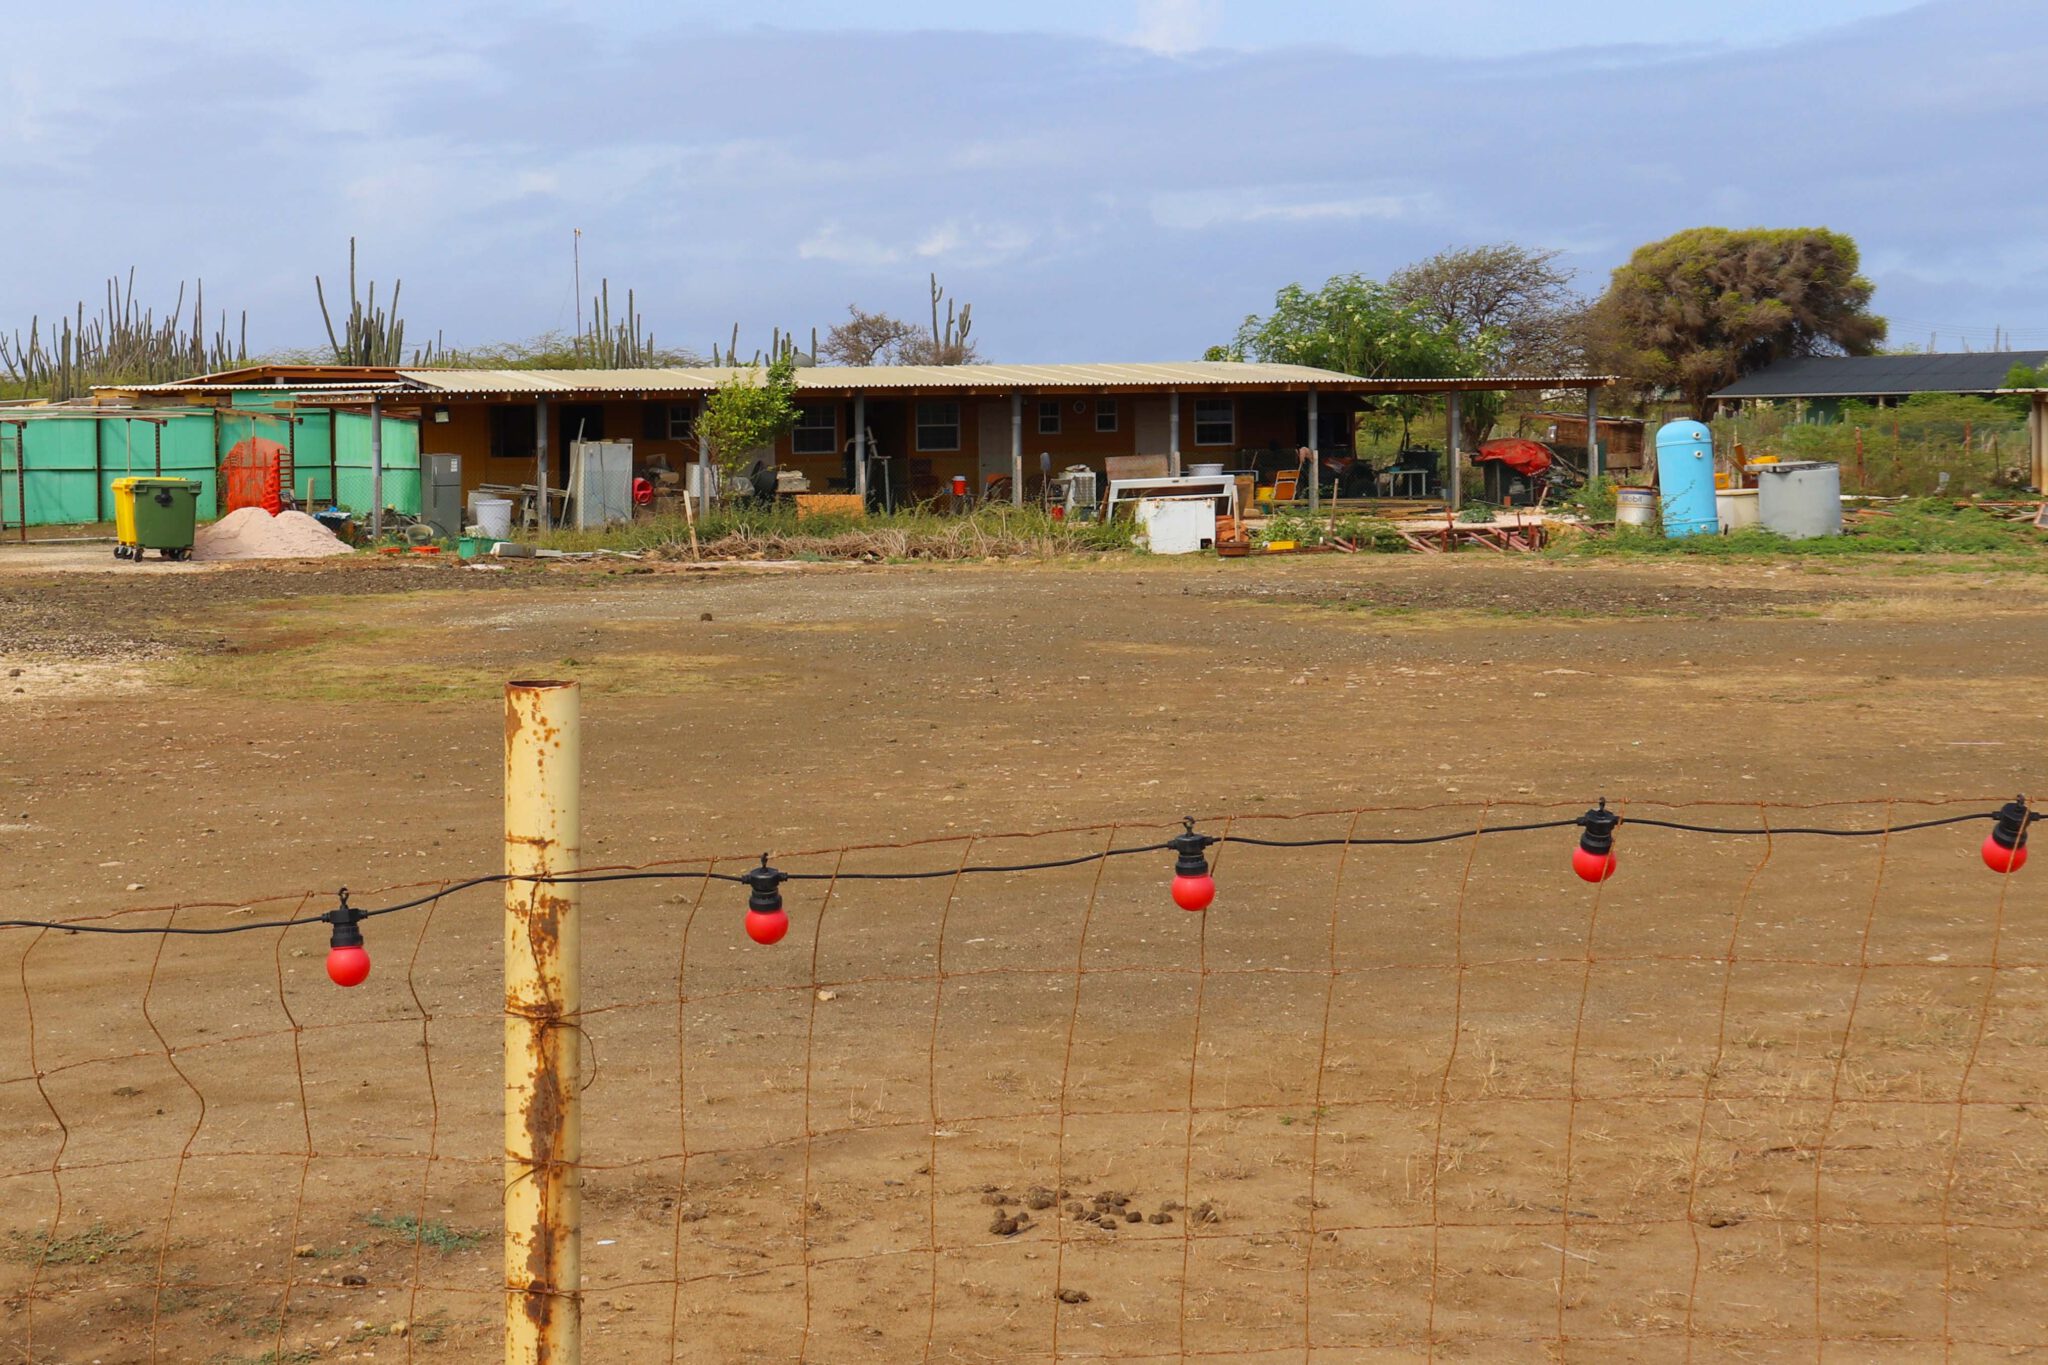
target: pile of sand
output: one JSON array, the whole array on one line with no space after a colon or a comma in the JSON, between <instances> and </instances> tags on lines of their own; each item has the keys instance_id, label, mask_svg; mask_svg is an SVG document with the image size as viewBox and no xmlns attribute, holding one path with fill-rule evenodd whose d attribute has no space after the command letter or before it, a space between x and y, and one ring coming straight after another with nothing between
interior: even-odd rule
<instances>
[{"instance_id":1,"label":"pile of sand","mask_svg":"<svg viewBox=\"0 0 2048 1365\"><path fill-rule=\"evenodd\" d=\"M196 532L192 559L204 562L310 558L352 553L351 549L314 518L302 512L289 510L273 516L260 507L243 507Z\"/></svg>"}]
</instances>

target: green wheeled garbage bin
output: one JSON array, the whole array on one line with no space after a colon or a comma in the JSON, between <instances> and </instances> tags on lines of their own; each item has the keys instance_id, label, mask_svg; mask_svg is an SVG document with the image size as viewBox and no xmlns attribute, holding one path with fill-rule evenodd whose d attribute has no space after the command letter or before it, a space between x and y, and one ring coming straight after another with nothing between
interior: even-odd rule
<instances>
[{"instance_id":1,"label":"green wheeled garbage bin","mask_svg":"<svg viewBox=\"0 0 2048 1365\"><path fill-rule=\"evenodd\" d=\"M166 560L184 560L190 557L195 536L197 499L202 486L195 480L158 477L132 477L115 480L113 487L117 500L117 557L140 560L146 550L157 549Z\"/></svg>"}]
</instances>

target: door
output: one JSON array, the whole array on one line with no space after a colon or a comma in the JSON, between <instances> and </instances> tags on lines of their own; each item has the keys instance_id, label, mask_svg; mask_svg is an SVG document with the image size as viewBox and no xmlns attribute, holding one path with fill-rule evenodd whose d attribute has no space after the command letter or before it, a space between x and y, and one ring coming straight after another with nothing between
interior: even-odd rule
<instances>
[{"instance_id":1,"label":"door","mask_svg":"<svg viewBox=\"0 0 2048 1365\"><path fill-rule=\"evenodd\" d=\"M570 403L559 406L557 438L551 453L554 470L550 482L557 487L566 487L570 468L570 446L575 441L601 441L605 439L604 407L600 404L586 403Z\"/></svg>"},{"instance_id":2,"label":"door","mask_svg":"<svg viewBox=\"0 0 2048 1365\"><path fill-rule=\"evenodd\" d=\"M1169 408L1167 399L1139 399L1133 403L1133 415L1136 455L1170 455Z\"/></svg>"},{"instance_id":3,"label":"door","mask_svg":"<svg viewBox=\"0 0 2048 1365\"><path fill-rule=\"evenodd\" d=\"M1008 476L1011 472L1011 423L1010 402L1005 399L990 399L978 403L978 485L975 491L978 495L985 493L992 477Z\"/></svg>"}]
</instances>

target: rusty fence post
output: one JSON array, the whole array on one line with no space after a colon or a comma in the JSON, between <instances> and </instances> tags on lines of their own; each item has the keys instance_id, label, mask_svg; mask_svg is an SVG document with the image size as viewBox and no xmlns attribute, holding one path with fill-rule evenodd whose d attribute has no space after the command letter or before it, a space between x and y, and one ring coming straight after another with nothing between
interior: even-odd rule
<instances>
[{"instance_id":1,"label":"rusty fence post","mask_svg":"<svg viewBox=\"0 0 2048 1365\"><path fill-rule=\"evenodd\" d=\"M578 685L572 682L514 681L505 690L505 1114L504 1231L507 1365L575 1365L580 1358L580 1039L574 1017L580 1008L578 887L530 879L577 869L580 857L580 710Z\"/></svg>"}]
</instances>

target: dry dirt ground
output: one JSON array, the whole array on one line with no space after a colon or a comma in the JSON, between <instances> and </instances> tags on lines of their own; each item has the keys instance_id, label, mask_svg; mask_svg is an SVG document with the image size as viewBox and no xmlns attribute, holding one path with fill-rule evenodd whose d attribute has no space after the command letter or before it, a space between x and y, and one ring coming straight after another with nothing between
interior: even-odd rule
<instances>
[{"instance_id":1,"label":"dry dirt ground","mask_svg":"<svg viewBox=\"0 0 2048 1365\"><path fill-rule=\"evenodd\" d=\"M1409 847L1225 848L1214 909L1189 916L1166 901L1167 855L1146 853L1034 874L790 886L791 935L773 949L743 939L738 889L690 877L589 887L584 894L584 1324L591 1360L1919 1361L2048 1358L2048 945L2040 866L2003 880L1982 868L1977 824L1871 839L1711 837L1624 826L1621 873L1598 892L1570 877L1568 829ZM1161 839L1184 811L1214 832L1341 840L1558 819L1603 794L1636 814L1724 823L1866 825L1983 810L2039 781L2048 650L2035 580L1944 564L1646 566L1387 557L718 571L476 570L390 563L66 573L0 553L0 917L81 917L205 927L397 898L387 887L493 870L499 859L501 683L525 675L583 681L586 865L774 855L787 870L859 872L1060 857ZM320 928L169 939L0 932L0 1358L47 1363L497 1359L501 902L487 888L367 925L376 972L354 992L326 983ZM1801 814L1754 803L1874 802Z\"/></svg>"}]
</instances>

